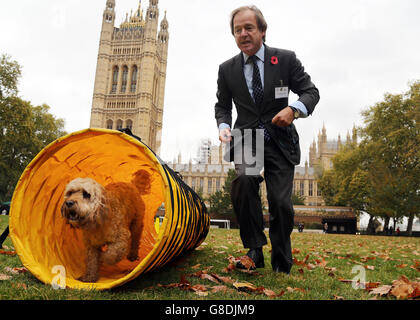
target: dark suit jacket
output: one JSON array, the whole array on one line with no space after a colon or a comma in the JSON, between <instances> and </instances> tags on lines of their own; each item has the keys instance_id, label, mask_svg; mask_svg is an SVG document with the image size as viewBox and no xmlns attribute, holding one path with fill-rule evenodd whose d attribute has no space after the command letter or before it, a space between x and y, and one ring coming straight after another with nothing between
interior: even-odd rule
<instances>
[{"instance_id":1,"label":"dark suit jacket","mask_svg":"<svg viewBox=\"0 0 420 320\"><path fill-rule=\"evenodd\" d=\"M257 107L248 90L243 70L244 59L241 53L220 65L219 69L218 80L217 102L215 106L215 115L218 127L221 123L228 123L232 128L232 100L235 104L238 116L234 126L235 129L254 129L258 127L259 123L263 123L286 158L294 165L300 164L300 155L299 136L293 123L287 127L278 127L271 122L276 114L289 105L288 98L275 99L275 88L286 86L299 96L299 100L306 106L309 114L313 113L315 107L319 100L319 91L312 82L310 76L305 72L301 63L296 57L294 52L282 49L271 48L265 45L264 74L264 97L261 107ZM272 57L277 57L278 64L272 64Z\"/></svg>"}]
</instances>

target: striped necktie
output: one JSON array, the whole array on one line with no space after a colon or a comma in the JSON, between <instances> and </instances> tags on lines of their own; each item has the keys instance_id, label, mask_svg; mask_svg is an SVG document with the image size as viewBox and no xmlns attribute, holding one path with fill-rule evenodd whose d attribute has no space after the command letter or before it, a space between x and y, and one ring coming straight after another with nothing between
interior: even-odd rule
<instances>
[{"instance_id":1,"label":"striped necktie","mask_svg":"<svg viewBox=\"0 0 420 320\"><path fill-rule=\"evenodd\" d=\"M262 87L260 71L258 66L257 63L257 59L259 59L255 56L250 57L250 58L253 63L253 75L252 84L253 94L254 100L258 108L262 108L261 107L264 96L264 91ZM258 127L258 129L263 129L264 131L264 139L267 143L270 139L270 136L267 130L261 122Z\"/></svg>"},{"instance_id":2,"label":"striped necktie","mask_svg":"<svg viewBox=\"0 0 420 320\"><path fill-rule=\"evenodd\" d=\"M258 57L254 56L250 57L250 58L253 63L253 75L252 84L253 94L254 100L257 106L257 107L261 107L264 95L264 91L262 87L260 71L257 62Z\"/></svg>"}]
</instances>

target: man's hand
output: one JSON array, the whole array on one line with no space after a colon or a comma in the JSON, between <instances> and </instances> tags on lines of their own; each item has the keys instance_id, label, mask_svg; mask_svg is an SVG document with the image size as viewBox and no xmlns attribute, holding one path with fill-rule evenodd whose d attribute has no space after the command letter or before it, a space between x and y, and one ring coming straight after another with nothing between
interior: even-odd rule
<instances>
[{"instance_id":1,"label":"man's hand","mask_svg":"<svg viewBox=\"0 0 420 320\"><path fill-rule=\"evenodd\" d=\"M226 143L231 141L232 140L231 133L231 129L227 128L226 128L219 131L219 140L222 142Z\"/></svg>"},{"instance_id":2,"label":"man's hand","mask_svg":"<svg viewBox=\"0 0 420 320\"><path fill-rule=\"evenodd\" d=\"M282 110L272 119L272 123L280 127L284 127L288 126L293 122L294 118L294 113L291 107L287 107Z\"/></svg>"}]
</instances>

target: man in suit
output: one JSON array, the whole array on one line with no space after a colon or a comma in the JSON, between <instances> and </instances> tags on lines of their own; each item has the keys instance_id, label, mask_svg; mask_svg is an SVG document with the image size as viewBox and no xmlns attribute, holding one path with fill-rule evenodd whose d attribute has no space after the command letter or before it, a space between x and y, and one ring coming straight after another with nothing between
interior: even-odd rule
<instances>
[{"instance_id":1,"label":"man in suit","mask_svg":"<svg viewBox=\"0 0 420 320\"><path fill-rule=\"evenodd\" d=\"M231 17L231 32L241 53L220 65L218 79L217 102L215 106L215 115L219 129L219 139L225 143L230 143L230 161L235 160L235 168L237 176L232 183L231 196L233 207L240 226L240 234L244 247L250 249L247 254L254 262L257 268L264 267L264 258L262 248L268 242L264 233L264 227L261 202L259 194L259 184L265 179L270 216L269 236L272 244L271 263L273 271L289 274L293 263L291 249L290 235L293 229L294 213L291 199L295 165L300 163L299 136L293 123L296 119L310 116L319 100L319 92L293 51L268 47L265 43L267 24L260 10L254 6L244 6L233 11ZM263 163L249 163L243 158L238 162L238 153L243 156L249 151L254 155L262 150L263 154ZM233 132L231 131L232 119L232 101L236 104L237 116ZM299 96L299 100L289 105L288 97L290 89ZM251 145L246 143L247 132L254 138ZM264 166L264 179L258 172ZM257 145L259 141L264 141L262 147ZM237 268L245 268L239 262Z\"/></svg>"}]
</instances>

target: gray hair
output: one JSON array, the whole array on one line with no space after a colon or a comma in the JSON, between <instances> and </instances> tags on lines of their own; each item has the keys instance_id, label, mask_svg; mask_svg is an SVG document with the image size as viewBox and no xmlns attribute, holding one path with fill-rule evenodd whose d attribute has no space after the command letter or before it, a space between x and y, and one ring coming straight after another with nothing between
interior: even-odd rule
<instances>
[{"instance_id":1,"label":"gray hair","mask_svg":"<svg viewBox=\"0 0 420 320\"><path fill-rule=\"evenodd\" d=\"M266 32L267 28L267 23L261 11L254 5L249 5L251 6L243 6L236 9L232 11L231 15L230 24L232 35L234 35L234 19L236 15L240 12L247 10L250 10L254 12L256 18L258 29L262 32ZM266 38L264 34L263 41L265 42Z\"/></svg>"}]
</instances>

